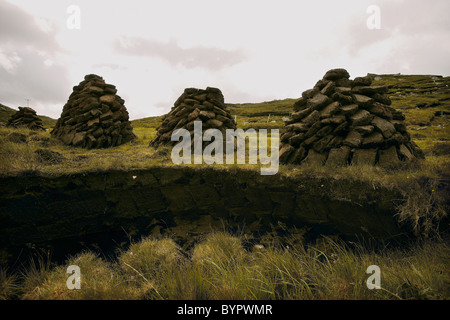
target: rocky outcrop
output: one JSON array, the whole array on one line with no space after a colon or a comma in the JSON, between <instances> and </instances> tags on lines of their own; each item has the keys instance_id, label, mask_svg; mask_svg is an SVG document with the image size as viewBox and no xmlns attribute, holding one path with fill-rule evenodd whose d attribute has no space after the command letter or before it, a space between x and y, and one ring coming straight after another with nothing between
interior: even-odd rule
<instances>
[{"instance_id":1,"label":"rocky outcrop","mask_svg":"<svg viewBox=\"0 0 450 320\"><path fill-rule=\"evenodd\" d=\"M281 136L280 157L280 163L288 164L317 163L335 166L362 163L373 165L388 165L417 158L424 158L424 154L412 140L407 132L403 114L389 106L391 102L387 94L388 88L384 86L372 86L372 80L370 76L360 77L350 80L350 74L344 69L334 69L327 72L322 80L318 81L314 87L302 93L302 97L294 104L294 112L285 127Z\"/></svg>"},{"instance_id":2,"label":"rocky outcrop","mask_svg":"<svg viewBox=\"0 0 450 320\"><path fill-rule=\"evenodd\" d=\"M29 107L19 107L19 111L12 115L10 119L8 120L7 127L12 127L16 128L23 127L33 130L37 130L46 131L41 120L37 115L35 110Z\"/></svg>"},{"instance_id":3,"label":"rocky outcrop","mask_svg":"<svg viewBox=\"0 0 450 320\"><path fill-rule=\"evenodd\" d=\"M217 88L207 87L204 91L203 89L189 88L185 89L183 93L176 101L170 112L163 117L162 123L157 129L157 136L150 142L150 146L157 147L161 145L173 145L178 141L171 141L171 137L174 130L183 128L191 132L191 137L193 137L195 121L201 121L203 133L206 129L215 128L223 131L227 129L236 129L236 124L224 103L224 97L221 91Z\"/></svg>"},{"instance_id":4,"label":"rocky outcrop","mask_svg":"<svg viewBox=\"0 0 450 320\"><path fill-rule=\"evenodd\" d=\"M117 146L132 140L136 137L132 130L128 113L124 105L124 101L121 97L117 95L117 90L115 86L107 83L98 75L91 74L85 76L84 80L78 85L73 87L73 91L63 109L62 113L55 126L51 134L58 138L66 144L86 148L104 148Z\"/></svg>"}]
</instances>

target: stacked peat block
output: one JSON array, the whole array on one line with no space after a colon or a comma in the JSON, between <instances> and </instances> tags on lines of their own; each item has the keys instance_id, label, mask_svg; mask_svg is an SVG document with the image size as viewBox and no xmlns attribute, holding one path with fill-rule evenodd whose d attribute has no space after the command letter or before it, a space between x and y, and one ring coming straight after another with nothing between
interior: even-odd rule
<instances>
[{"instance_id":1,"label":"stacked peat block","mask_svg":"<svg viewBox=\"0 0 450 320\"><path fill-rule=\"evenodd\" d=\"M185 89L183 93L176 101L170 112L163 117L162 123L157 129L157 136L150 142L150 146L157 147L161 145L174 145L179 141L171 141L172 132L177 129L186 129L191 133L192 145L194 141L194 121L202 121L202 133L208 129L214 128L221 130L224 134L226 129L236 129L236 124L224 103L224 97L221 91L217 88L207 87L204 91L203 89L189 88Z\"/></svg>"},{"instance_id":2,"label":"stacked peat block","mask_svg":"<svg viewBox=\"0 0 450 320\"><path fill-rule=\"evenodd\" d=\"M335 166L362 163L385 166L416 158L424 158L424 154L416 144L411 140L406 128L403 114L389 106L391 102L387 94L388 88L384 86L372 86L372 80L370 76L360 77L350 80L348 72L344 69L334 69L327 72L323 78L313 88L302 93L302 97L294 104L294 112L285 127L281 136L280 157L280 163L289 164L317 163Z\"/></svg>"},{"instance_id":3,"label":"stacked peat block","mask_svg":"<svg viewBox=\"0 0 450 320\"><path fill-rule=\"evenodd\" d=\"M63 109L62 113L55 126L51 134L58 138L66 144L90 149L93 148L104 148L117 146L132 140L136 137L132 130L128 113L124 105L124 100L117 95L117 90L114 85L108 84L98 75L91 74L85 76L84 80L77 86L73 87L73 91Z\"/></svg>"},{"instance_id":4,"label":"stacked peat block","mask_svg":"<svg viewBox=\"0 0 450 320\"><path fill-rule=\"evenodd\" d=\"M10 119L8 120L7 127L12 127L16 128L21 127L25 127L32 130L39 130L46 131L41 120L36 114L35 110L29 107L19 107L19 111L12 115Z\"/></svg>"}]
</instances>

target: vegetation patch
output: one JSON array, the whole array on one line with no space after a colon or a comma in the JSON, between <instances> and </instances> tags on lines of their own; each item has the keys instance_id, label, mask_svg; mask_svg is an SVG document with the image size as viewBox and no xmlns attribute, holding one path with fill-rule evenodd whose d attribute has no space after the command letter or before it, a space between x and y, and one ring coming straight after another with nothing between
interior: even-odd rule
<instances>
[{"instance_id":1,"label":"vegetation patch","mask_svg":"<svg viewBox=\"0 0 450 320\"><path fill-rule=\"evenodd\" d=\"M325 238L311 246L273 244L266 246L260 245L246 246L246 238L221 232L213 232L189 251L182 251L171 238L144 238L139 242L131 244L127 250L120 251L117 259L111 260L91 252L83 252L68 259L65 264L57 265L42 257L23 267L19 273L11 273L4 269L0 269L0 299L60 300L100 300L135 299L171 300L178 299L189 300L208 299L231 300L321 300L325 299L370 300L449 300L449 278L448 266L450 255L449 247L443 243L428 241L402 249L392 249L380 251L358 245L351 246ZM74 264L80 268L80 289L69 289L67 285L67 267ZM375 265L380 268L380 289L369 289L367 283L369 276L368 267Z\"/></svg>"}]
</instances>

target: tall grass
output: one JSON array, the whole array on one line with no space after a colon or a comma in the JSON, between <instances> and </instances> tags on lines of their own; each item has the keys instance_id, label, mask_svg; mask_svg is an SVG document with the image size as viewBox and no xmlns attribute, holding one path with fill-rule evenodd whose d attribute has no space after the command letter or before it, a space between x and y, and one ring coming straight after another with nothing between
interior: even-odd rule
<instances>
[{"instance_id":1,"label":"tall grass","mask_svg":"<svg viewBox=\"0 0 450 320\"><path fill-rule=\"evenodd\" d=\"M307 300L342 299L349 300L450 299L450 276L448 268L450 256L450 249L446 243L429 241L412 245L407 249L373 249L359 245L342 243L326 238L320 243L310 246L255 246L251 249L243 248L244 239L222 232L213 232L189 251L184 251L171 239L157 239L145 238L119 253L116 260L106 260L91 252L83 252L68 259L64 265L51 266L47 263L35 264L18 276L0 272L0 297L4 299L18 297L22 299L82 299L86 300L103 299L162 299L166 300L183 299L191 300L208 299L227 300L231 299L248 300L276 299L283 300ZM68 275L66 271L69 265L78 265L81 271L81 289L69 290L66 285ZM381 271L381 288L369 290L366 284L369 274L365 273L370 265L378 265Z\"/></svg>"}]
</instances>

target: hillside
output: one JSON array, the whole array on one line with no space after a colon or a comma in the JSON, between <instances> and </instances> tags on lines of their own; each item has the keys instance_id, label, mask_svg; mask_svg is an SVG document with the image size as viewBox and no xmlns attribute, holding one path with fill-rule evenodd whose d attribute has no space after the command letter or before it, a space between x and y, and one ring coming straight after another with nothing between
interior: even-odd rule
<instances>
[{"instance_id":1,"label":"hillside","mask_svg":"<svg viewBox=\"0 0 450 320\"><path fill-rule=\"evenodd\" d=\"M6 125L7 122L10 117L17 111L2 104L0 104L0 124Z\"/></svg>"},{"instance_id":2,"label":"hillside","mask_svg":"<svg viewBox=\"0 0 450 320\"><path fill-rule=\"evenodd\" d=\"M374 84L381 85L385 85L389 87L389 95L392 102L392 108L400 109L405 116L405 121L412 137L425 153L449 151L450 125L448 116L450 113L450 77L445 77L430 75L372 75L375 79Z\"/></svg>"}]
</instances>

